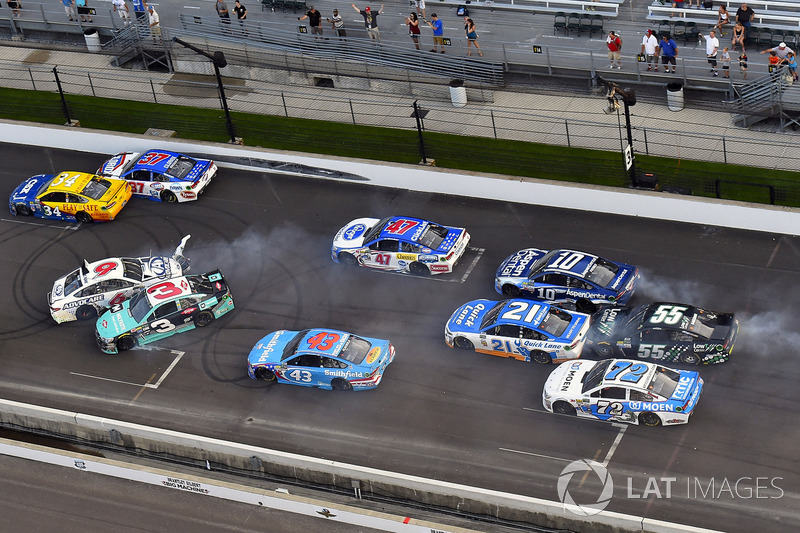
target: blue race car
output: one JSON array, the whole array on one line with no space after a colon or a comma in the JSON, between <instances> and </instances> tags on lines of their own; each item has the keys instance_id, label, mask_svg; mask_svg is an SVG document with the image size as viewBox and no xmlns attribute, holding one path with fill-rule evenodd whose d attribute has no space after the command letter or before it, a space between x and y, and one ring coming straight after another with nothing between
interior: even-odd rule
<instances>
[{"instance_id":1,"label":"blue race car","mask_svg":"<svg viewBox=\"0 0 800 533\"><path fill-rule=\"evenodd\" d=\"M103 163L97 171L98 175L125 179L131 184L134 196L146 198L157 201L172 202L183 202L194 200L203 192L217 172L217 166L210 160L192 158L178 153L165 150L152 150L142 153L120 153Z\"/></svg>"},{"instance_id":2,"label":"blue race car","mask_svg":"<svg viewBox=\"0 0 800 533\"><path fill-rule=\"evenodd\" d=\"M264 337L252 349L248 357L248 374L253 379L312 387L330 390L366 390L378 387L386 368L394 359L395 349L388 340L363 337L337 330L317 328L298 331L279 330Z\"/></svg>"},{"instance_id":3,"label":"blue race car","mask_svg":"<svg viewBox=\"0 0 800 533\"><path fill-rule=\"evenodd\" d=\"M445 341L449 346L504 357L509 357L528 362L533 361L544 364L579 358L590 326L590 317L586 314L564 310L546 303L522 299L513 299L497 302L486 300L477 300L466 303L455 311L445 326Z\"/></svg>"},{"instance_id":4,"label":"blue race car","mask_svg":"<svg viewBox=\"0 0 800 533\"><path fill-rule=\"evenodd\" d=\"M364 218L354 220L339 230L334 239L330 256L334 262L418 275L423 276L451 272L467 248L470 236L464 228L448 227L417 218L393 216L382 219Z\"/></svg>"},{"instance_id":5,"label":"blue race car","mask_svg":"<svg viewBox=\"0 0 800 533\"><path fill-rule=\"evenodd\" d=\"M592 304L613 302L623 305L630 299L634 292L639 275L638 268L632 265L614 262L587 253L570 250L558 250L548 251L532 248L521 250L505 259L496 272L495 289L498 293L512 297L527 297L550 302L577 302L579 311L592 312L597 308Z\"/></svg>"}]
</instances>

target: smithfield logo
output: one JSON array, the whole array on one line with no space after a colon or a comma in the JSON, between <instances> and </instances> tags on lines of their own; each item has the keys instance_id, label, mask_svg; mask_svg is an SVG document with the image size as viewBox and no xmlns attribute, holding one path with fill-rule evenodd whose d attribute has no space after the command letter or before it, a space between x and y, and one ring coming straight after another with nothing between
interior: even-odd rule
<instances>
[{"instance_id":1,"label":"smithfield logo","mask_svg":"<svg viewBox=\"0 0 800 533\"><path fill-rule=\"evenodd\" d=\"M345 240L352 240L360 236L364 231L366 229L364 224L356 224L349 228L344 232L344 236Z\"/></svg>"},{"instance_id":2,"label":"smithfield logo","mask_svg":"<svg viewBox=\"0 0 800 533\"><path fill-rule=\"evenodd\" d=\"M559 476L557 487L559 499L564 505L565 509L574 514L584 517L596 515L605 509L613 496L613 480L605 467L601 464L591 460L581 459L572 462L566 466ZM595 503L579 504L575 502L568 489L573 476L578 472L595 472L602 485L602 489Z\"/></svg>"}]
</instances>

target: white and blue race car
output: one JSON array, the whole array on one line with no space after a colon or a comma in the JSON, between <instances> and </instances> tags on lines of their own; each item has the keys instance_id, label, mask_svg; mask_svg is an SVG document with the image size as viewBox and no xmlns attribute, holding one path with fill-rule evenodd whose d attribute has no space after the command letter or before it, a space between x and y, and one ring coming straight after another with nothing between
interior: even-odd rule
<instances>
[{"instance_id":1,"label":"white and blue race car","mask_svg":"<svg viewBox=\"0 0 800 533\"><path fill-rule=\"evenodd\" d=\"M702 391L704 382L697 372L671 369L657 364L625 360L610 359L601 361L582 360L563 363L553 370L545 383L543 391L543 405L546 410L554 413L612 422L621 422L651 426L686 424L693 413Z\"/></svg>"},{"instance_id":2,"label":"white and blue race car","mask_svg":"<svg viewBox=\"0 0 800 533\"><path fill-rule=\"evenodd\" d=\"M496 272L495 289L498 293L511 297L528 297L549 302L576 302L580 311L593 312L597 303L616 303L623 306L633 295L639 275L638 269L632 265L610 261L588 253L564 249L550 251L528 248L519 251L505 259Z\"/></svg>"},{"instance_id":3,"label":"white and blue race car","mask_svg":"<svg viewBox=\"0 0 800 533\"><path fill-rule=\"evenodd\" d=\"M504 357L508 357L528 362L532 361L543 364L566 361L580 356L590 325L590 317L586 314L564 310L546 303L521 299L513 299L497 302L486 300L477 300L466 303L455 311L445 326L445 341L448 346Z\"/></svg>"},{"instance_id":4,"label":"white and blue race car","mask_svg":"<svg viewBox=\"0 0 800 533\"><path fill-rule=\"evenodd\" d=\"M415 274L422 276L451 272L467 248L471 237L464 228L448 227L417 218L393 216L382 219L364 218L354 220L339 230L334 239L331 251L331 257L334 262L368 267L383 270Z\"/></svg>"},{"instance_id":5,"label":"white and blue race car","mask_svg":"<svg viewBox=\"0 0 800 533\"><path fill-rule=\"evenodd\" d=\"M194 200L203 192L217 172L217 167L212 160L198 159L167 150L150 150L142 153L125 152L117 154L102 164L97 171L97 175L125 179L131 184L134 196L165 202L183 202Z\"/></svg>"}]
</instances>

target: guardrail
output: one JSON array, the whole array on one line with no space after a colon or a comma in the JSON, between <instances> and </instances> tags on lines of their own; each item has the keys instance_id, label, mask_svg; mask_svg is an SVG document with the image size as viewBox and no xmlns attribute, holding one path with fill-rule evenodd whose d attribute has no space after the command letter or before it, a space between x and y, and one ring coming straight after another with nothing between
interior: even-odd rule
<instances>
[{"instance_id":1,"label":"guardrail","mask_svg":"<svg viewBox=\"0 0 800 533\"><path fill-rule=\"evenodd\" d=\"M467 3L463 0L439 0L435 5L444 5L449 7L464 6L469 10L476 8L480 9L513 11L533 13L594 15L610 18L618 17L619 7L625 0L513 0L497 2L493 0L485 0Z\"/></svg>"}]
</instances>

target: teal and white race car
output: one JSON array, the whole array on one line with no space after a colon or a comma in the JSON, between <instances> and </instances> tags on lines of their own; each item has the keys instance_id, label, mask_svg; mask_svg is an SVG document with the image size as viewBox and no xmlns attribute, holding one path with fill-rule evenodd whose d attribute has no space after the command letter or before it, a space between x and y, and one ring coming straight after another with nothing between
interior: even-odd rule
<instances>
[{"instance_id":1,"label":"teal and white race car","mask_svg":"<svg viewBox=\"0 0 800 533\"><path fill-rule=\"evenodd\" d=\"M233 309L234 305L230 290L219 270L207 274L175 277L168 280L159 280L148 285L129 300L113 306L98 318L95 332L98 345L103 352L112 354L131 349L138 345L144 345L178 333L205 326Z\"/></svg>"}]
</instances>

